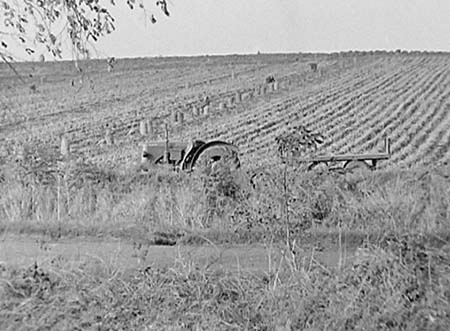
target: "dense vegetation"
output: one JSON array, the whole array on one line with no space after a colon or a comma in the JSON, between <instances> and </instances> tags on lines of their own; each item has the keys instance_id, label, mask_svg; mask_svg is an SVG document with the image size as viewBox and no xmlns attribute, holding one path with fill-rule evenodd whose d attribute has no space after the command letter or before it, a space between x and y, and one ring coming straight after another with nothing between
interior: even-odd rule
<instances>
[{"instance_id":1,"label":"dense vegetation","mask_svg":"<svg viewBox=\"0 0 450 331\"><path fill-rule=\"evenodd\" d=\"M187 260L179 261L174 268L149 267L136 270L127 270L95 259L77 263L56 259L44 268L37 265L22 269L1 266L0 326L4 330L52 329L141 330L164 329L256 329L260 330L333 329L445 330L450 324L450 253L448 241L450 198L448 169L405 171L394 170L362 175L315 172L301 173L293 169L264 171L262 181L246 186L246 174L222 172L215 177L189 176L158 171L149 175L128 175L83 168L85 176L82 182L74 165L59 182L48 175L44 185L36 174L12 176L22 169L5 172L0 194L0 210L3 230L29 233L38 232L53 236L103 235L120 236L143 242L162 232L168 233L180 243L200 243L206 239L216 242L262 242L284 251L278 267L253 273L218 270ZM334 268L295 254L309 235L317 242L325 234L325 243L345 237L351 248L359 247L353 259Z\"/></svg>"},{"instance_id":2,"label":"dense vegetation","mask_svg":"<svg viewBox=\"0 0 450 331\"><path fill-rule=\"evenodd\" d=\"M205 269L200 266L187 267L180 264L177 268L163 269L149 267L128 273L103 265L82 265L69 269L56 263L52 269L43 270L36 266L22 270L1 270L2 280L0 307L0 325L3 330L129 330L212 330L381 330L447 330L450 323L450 309L449 248L438 249L430 245L420 236L386 237L379 245L370 245L360 250L357 258L350 264L339 270L331 270L313 261L284 273L239 274Z\"/></svg>"}]
</instances>

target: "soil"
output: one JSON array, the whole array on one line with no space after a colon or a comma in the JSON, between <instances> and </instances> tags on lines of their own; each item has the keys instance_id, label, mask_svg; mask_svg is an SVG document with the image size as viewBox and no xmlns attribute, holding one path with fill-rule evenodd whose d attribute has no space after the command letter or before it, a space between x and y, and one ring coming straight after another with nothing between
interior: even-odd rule
<instances>
[{"instance_id":1,"label":"soil","mask_svg":"<svg viewBox=\"0 0 450 331\"><path fill-rule=\"evenodd\" d=\"M249 245L205 245L199 246L178 244L173 246L164 246L140 244L114 239L83 238L51 240L41 236L24 236L7 234L0 238L0 264L22 267L29 266L36 262L40 266L53 265L56 261L76 264L86 262L90 260L101 262L109 266L125 270L149 266L162 267L169 267L179 264L188 265L194 263L198 266L233 271L264 272L272 272L288 260L282 258L282 246L267 247L262 245L253 244ZM301 263L307 266L313 259L328 267L335 267L343 263L348 263L354 255L355 247L337 247L330 245L323 247L316 247L306 244L297 248L295 252L297 263Z\"/></svg>"}]
</instances>

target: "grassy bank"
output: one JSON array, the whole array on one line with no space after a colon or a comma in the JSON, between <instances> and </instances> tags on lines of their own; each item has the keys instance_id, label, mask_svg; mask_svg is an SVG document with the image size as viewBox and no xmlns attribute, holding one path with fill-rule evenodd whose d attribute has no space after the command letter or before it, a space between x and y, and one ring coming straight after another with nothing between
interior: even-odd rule
<instances>
[{"instance_id":1,"label":"grassy bank","mask_svg":"<svg viewBox=\"0 0 450 331\"><path fill-rule=\"evenodd\" d=\"M221 172L214 176L177 173L161 170L139 175L134 169L119 173L111 169L100 169L88 164L72 163L57 170L50 171L21 164L3 166L0 190L0 228L3 232L48 234L54 237L67 236L110 236L150 240L160 233L193 241L197 238L205 237L217 242L247 242L278 239L284 240L290 236L314 232L322 234L344 232L363 236L388 233L412 233L447 234L450 223L450 182L448 169L385 170L360 174L349 174L310 172L292 168L261 169L257 171Z\"/></svg>"},{"instance_id":2,"label":"grassy bank","mask_svg":"<svg viewBox=\"0 0 450 331\"><path fill-rule=\"evenodd\" d=\"M300 261L293 256L284 258L284 267L271 272L251 273L233 273L210 269L186 260L180 261L175 267L162 269L150 267L125 273L120 267L93 262L74 265L55 260L46 270L36 266L25 269L0 268L0 329L5 330L290 330L447 330L450 325L450 245L432 245L422 236L399 236L391 235L374 245L368 245L358 251L357 258L350 264L340 268L328 268L311 259Z\"/></svg>"},{"instance_id":3,"label":"grassy bank","mask_svg":"<svg viewBox=\"0 0 450 331\"><path fill-rule=\"evenodd\" d=\"M220 172L212 177L199 174L178 174L161 170L139 175L135 170L120 173L83 164L74 163L57 171L42 171L21 165L3 167L0 191L0 225L3 232L48 235L57 238L64 236L112 236L161 244L190 243L272 243L284 252L275 269L252 273L213 269L190 260L181 260L172 268L149 267L136 270L123 270L121 266L92 260L76 263L56 259L43 269L37 265L24 269L0 265L0 330L342 330L447 330L450 325L450 259L449 240L450 190L448 169L386 170L362 174L309 172L283 167L247 172ZM295 253L309 238L311 242L335 240L340 247L344 238L358 248L355 258L334 268L319 263L313 256L301 258Z\"/></svg>"}]
</instances>

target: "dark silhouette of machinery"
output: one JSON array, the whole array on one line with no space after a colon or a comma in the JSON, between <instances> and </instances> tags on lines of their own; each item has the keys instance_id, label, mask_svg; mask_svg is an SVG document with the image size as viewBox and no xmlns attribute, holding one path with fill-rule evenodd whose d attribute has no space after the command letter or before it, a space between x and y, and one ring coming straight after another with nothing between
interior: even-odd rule
<instances>
[{"instance_id":1,"label":"dark silhouette of machinery","mask_svg":"<svg viewBox=\"0 0 450 331\"><path fill-rule=\"evenodd\" d=\"M215 140L207 142L200 140L195 140L191 142L170 142L168 138L168 134L166 129L166 138L164 142L154 142L143 145L141 162L143 166L147 166L168 165L172 167L176 170L189 171L199 168L206 168L209 170L213 170L220 164L224 165L233 170L240 167L240 163L238 155L238 148L234 145L225 141Z\"/></svg>"}]
</instances>

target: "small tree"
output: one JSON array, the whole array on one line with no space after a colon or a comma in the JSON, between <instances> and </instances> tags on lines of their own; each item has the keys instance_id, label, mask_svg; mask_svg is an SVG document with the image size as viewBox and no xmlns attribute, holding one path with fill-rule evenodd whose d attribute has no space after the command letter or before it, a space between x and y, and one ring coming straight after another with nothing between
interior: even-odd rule
<instances>
[{"instance_id":1,"label":"small tree","mask_svg":"<svg viewBox=\"0 0 450 331\"><path fill-rule=\"evenodd\" d=\"M47 52L56 58L62 58L63 40L69 40L72 47L72 52L77 57L88 58L92 45L102 37L113 32L115 28L115 20L110 11L112 7L116 5L116 0L0 0L0 56L4 62L10 63L16 57L10 49L10 44L17 43L29 55L35 53L39 45L44 46ZM117 0L125 2L131 10L138 8L144 12L146 17L152 24L157 23L154 14L148 12L143 0ZM166 0L158 0L155 5L161 9L165 16L169 16Z\"/></svg>"}]
</instances>

